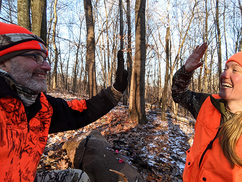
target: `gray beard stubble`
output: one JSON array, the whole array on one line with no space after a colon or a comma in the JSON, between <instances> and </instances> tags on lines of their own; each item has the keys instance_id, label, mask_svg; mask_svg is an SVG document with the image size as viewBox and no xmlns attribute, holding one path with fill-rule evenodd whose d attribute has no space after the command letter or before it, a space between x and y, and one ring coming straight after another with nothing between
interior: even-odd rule
<instances>
[{"instance_id":1,"label":"gray beard stubble","mask_svg":"<svg viewBox=\"0 0 242 182\"><path fill-rule=\"evenodd\" d=\"M11 69L10 73L13 78L14 78L16 82L25 87L29 89L38 93L43 92L45 92L47 89L47 85L45 80L35 80L33 77L33 73L32 73L27 69L25 69L23 65L19 64L19 62L14 60L11 60ZM37 69L33 72L44 72L41 70L37 70Z\"/></svg>"}]
</instances>

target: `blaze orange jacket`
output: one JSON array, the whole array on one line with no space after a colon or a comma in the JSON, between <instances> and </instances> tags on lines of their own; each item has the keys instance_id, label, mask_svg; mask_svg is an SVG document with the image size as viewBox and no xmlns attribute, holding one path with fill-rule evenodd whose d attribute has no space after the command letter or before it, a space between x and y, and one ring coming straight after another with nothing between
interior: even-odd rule
<instances>
[{"instance_id":1,"label":"blaze orange jacket","mask_svg":"<svg viewBox=\"0 0 242 182\"><path fill-rule=\"evenodd\" d=\"M75 100L67 102L62 99L45 95L41 93L34 104L27 108L23 104L21 100L15 92L8 86L3 77L0 77L0 86L1 84L0 93L0 182L29 182L34 181L36 174L37 167L46 144L48 138L48 134L56 132L80 128L96 120L105 114L117 104L117 102L113 96L110 88L103 90L96 96L88 100Z\"/></svg>"},{"instance_id":2,"label":"blaze orange jacket","mask_svg":"<svg viewBox=\"0 0 242 182\"><path fill-rule=\"evenodd\" d=\"M201 107L196 120L195 129L195 135L193 145L190 149L186 151L187 156L184 173L183 174L183 181L186 182L242 182L242 168L237 166L232 169L230 164L224 155L221 149L218 138L215 139L218 129L220 125L221 114L219 110L215 107L211 101L211 97L207 97ZM236 150L237 154L242 157L242 139L239 139ZM217 99L220 97L217 95L212 96ZM210 144L210 143L215 138L214 142Z\"/></svg>"}]
</instances>

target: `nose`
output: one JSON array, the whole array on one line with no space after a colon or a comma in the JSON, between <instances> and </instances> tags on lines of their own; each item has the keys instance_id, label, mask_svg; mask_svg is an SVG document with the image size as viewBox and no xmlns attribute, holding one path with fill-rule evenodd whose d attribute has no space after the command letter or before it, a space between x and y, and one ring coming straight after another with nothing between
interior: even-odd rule
<instances>
[{"instance_id":1,"label":"nose","mask_svg":"<svg viewBox=\"0 0 242 182\"><path fill-rule=\"evenodd\" d=\"M46 61L44 61L44 63L41 67L41 69L43 69L47 71L50 71L51 69L51 68L48 62Z\"/></svg>"},{"instance_id":2,"label":"nose","mask_svg":"<svg viewBox=\"0 0 242 182\"><path fill-rule=\"evenodd\" d=\"M221 78L225 79L228 78L229 78L229 69L227 69L223 71L220 77Z\"/></svg>"}]
</instances>

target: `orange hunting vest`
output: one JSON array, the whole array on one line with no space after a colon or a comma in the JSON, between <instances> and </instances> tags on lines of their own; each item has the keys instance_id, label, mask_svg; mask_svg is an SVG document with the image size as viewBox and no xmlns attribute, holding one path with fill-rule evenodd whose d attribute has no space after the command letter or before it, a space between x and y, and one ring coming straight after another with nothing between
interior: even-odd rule
<instances>
[{"instance_id":1,"label":"orange hunting vest","mask_svg":"<svg viewBox=\"0 0 242 182\"><path fill-rule=\"evenodd\" d=\"M204 102L198 114L195 126L195 135L193 145L190 149L186 151L187 157L183 177L183 182L228 182L242 182L242 168L236 166L232 169L230 164L225 157L221 149L218 138L213 141L212 148L207 150L203 158L199 167L200 160L205 150L209 144L215 137L217 133L220 123L221 115L219 111L215 108L211 102L210 97L208 97ZM242 157L242 139L240 138L238 142L236 150L238 155ZM220 97L217 95L212 96L217 99Z\"/></svg>"},{"instance_id":2,"label":"orange hunting vest","mask_svg":"<svg viewBox=\"0 0 242 182\"><path fill-rule=\"evenodd\" d=\"M0 182L33 182L35 178L37 168L42 154L45 148L46 143L48 138L48 134L53 113L53 108L43 93L41 93L40 98L41 108L33 118L28 122L24 106L21 100L9 96L0 98ZM73 101L67 102L70 107L75 110L82 112L86 107L86 102L83 100L80 101L74 100Z\"/></svg>"},{"instance_id":3,"label":"orange hunting vest","mask_svg":"<svg viewBox=\"0 0 242 182\"><path fill-rule=\"evenodd\" d=\"M5 97L0 99L0 162L0 173L4 175L0 175L0 181L34 181L36 170L41 156L44 150L47 141L49 128L52 114L53 110L51 106L48 102L43 93L40 97L42 108L28 123L26 114L24 106L20 100L15 98L9 97Z\"/></svg>"}]
</instances>

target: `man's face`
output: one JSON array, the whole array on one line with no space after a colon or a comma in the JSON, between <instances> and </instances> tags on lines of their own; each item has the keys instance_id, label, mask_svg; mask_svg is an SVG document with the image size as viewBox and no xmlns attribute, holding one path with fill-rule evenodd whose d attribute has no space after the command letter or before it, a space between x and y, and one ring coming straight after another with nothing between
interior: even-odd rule
<instances>
[{"instance_id":1,"label":"man's face","mask_svg":"<svg viewBox=\"0 0 242 182\"><path fill-rule=\"evenodd\" d=\"M35 60L33 56L17 56L9 60L11 64L11 65L9 70L7 72L14 78L16 82L23 86L28 88L38 93L43 92L47 90L46 77L47 73L51 68L49 64L45 61L42 66L38 64ZM45 59L46 55L42 52L33 50L35 51L31 51L24 53L27 54L39 54L43 56Z\"/></svg>"}]
</instances>

